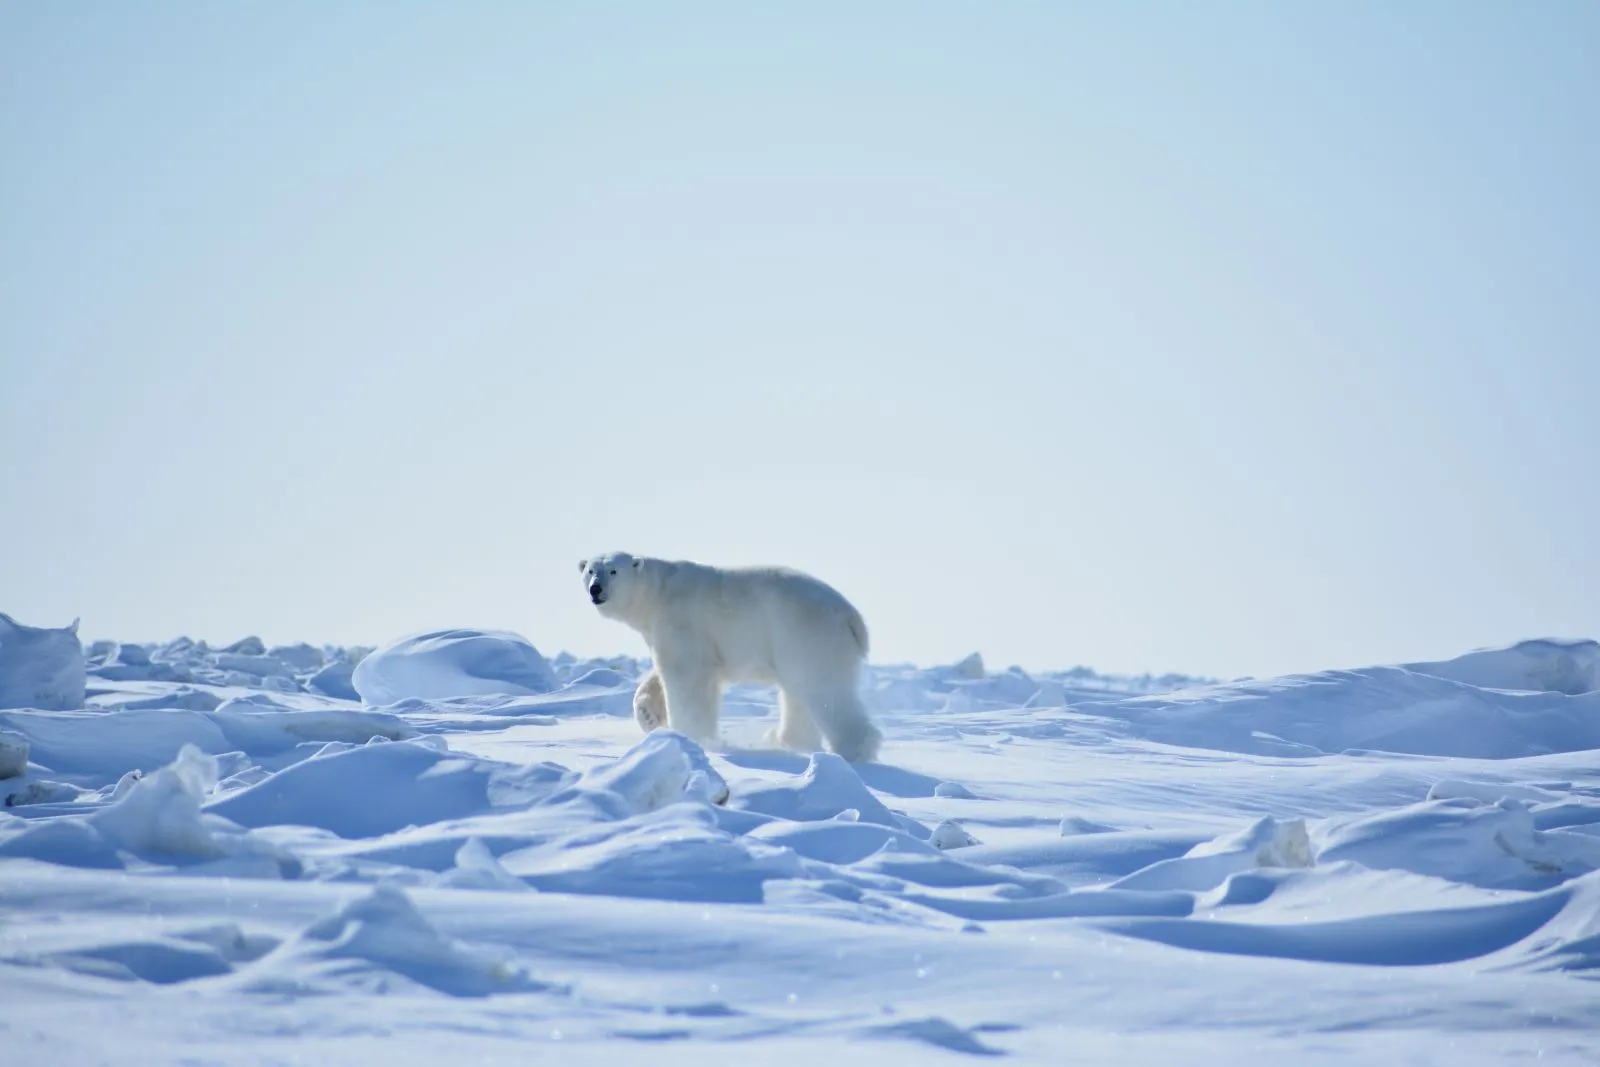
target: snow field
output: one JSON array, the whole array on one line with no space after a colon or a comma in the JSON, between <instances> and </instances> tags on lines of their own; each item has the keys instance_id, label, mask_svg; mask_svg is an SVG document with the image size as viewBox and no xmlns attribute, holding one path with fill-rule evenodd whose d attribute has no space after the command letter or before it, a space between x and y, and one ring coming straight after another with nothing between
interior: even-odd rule
<instances>
[{"instance_id":1,"label":"snow field","mask_svg":"<svg viewBox=\"0 0 1600 1067\"><path fill-rule=\"evenodd\" d=\"M1449 661L1230 683L988 671L978 659L945 668L871 667L862 692L889 740L877 765L757 747L776 710L772 692L743 686L728 694L723 744L709 751L668 730L641 737L631 719L631 690L645 663L544 658L515 635L450 630L372 652L296 646L90 645L77 706L0 710L0 1040L94 1061L259 1063L375 1055L400 1063L538 1055L559 1044L563 1061L795 1059L823 1054L886 1062L1007 1055L1060 1063L1063 1046L1099 1062L1483 1062L1520 1055L1580 1064L1600 1056L1600 863L1600 700L1594 643L1538 641ZM72 649L57 638L61 664L30 660L29 676L72 677ZM315 681L340 666L350 691Z\"/></svg>"}]
</instances>

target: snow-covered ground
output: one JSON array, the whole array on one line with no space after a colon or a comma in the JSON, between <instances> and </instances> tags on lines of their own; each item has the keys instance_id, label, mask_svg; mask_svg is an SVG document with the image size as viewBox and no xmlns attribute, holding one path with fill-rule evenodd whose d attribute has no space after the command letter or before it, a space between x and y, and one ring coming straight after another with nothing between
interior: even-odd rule
<instances>
[{"instance_id":1,"label":"snow-covered ground","mask_svg":"<svg viewBox=\"0 0 1600 1067\"><path fill-rule=\"evenodd\" d=\"M641 738L629 708L640 661L546 659L513 635L449 631L379 650L238 644L91 645L83 662L72 630L44 633L2 620L0 704L0 739L0 1044L6 1063L320 1064L950 1062L966 1056L1113 1064L1600 1062L1600 716L1600 645L1541 641L1448 661L1239 682L989 671L976 658L946 668L872 667L863 686L888 739L879 765L756 748L776 710L771 691L741 687L726 700L724 743L711 753L668 731Z\"/></svg>"}]
</instances>

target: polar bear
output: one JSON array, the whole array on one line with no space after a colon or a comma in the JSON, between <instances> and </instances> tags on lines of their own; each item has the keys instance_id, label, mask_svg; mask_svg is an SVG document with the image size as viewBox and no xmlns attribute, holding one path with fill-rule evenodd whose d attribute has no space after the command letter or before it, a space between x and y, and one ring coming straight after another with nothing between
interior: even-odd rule
<instances>
[{"instance_id":1,"label":"polar bear","mask_svg":"<svg viewBox=\"0 0 1600 1067\"><path fill-rule=\"evenodd\" d=\"M646 733L665 725L704 742L716 739L722 688L732 682L774 683L780 688L780 722L768 742L803 751L820 750L824 737L831 751L854 763L875 760L882 737L857 696L859 670L868 651L868 633L860 613L840 593L814 577L784 568L729 568L612 553L579 562L585 590L602 616L624 623L643 635L655 664L637 688L634 704L636 718Z\"/></svg>"}]
</instances>

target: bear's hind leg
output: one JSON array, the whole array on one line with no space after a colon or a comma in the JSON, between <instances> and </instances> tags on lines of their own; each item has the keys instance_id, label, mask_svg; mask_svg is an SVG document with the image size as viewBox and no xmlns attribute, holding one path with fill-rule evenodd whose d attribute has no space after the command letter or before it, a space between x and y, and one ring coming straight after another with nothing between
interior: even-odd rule
<instances>
[{"instance_id":1,"label":"bear's hind leg","mask_svg":"<svg viewBox=\"0 0 1600 1067\"><path fill-rule=\"evenodd\" d=\"M809 753L821 750L823 746L823 738L813 717L802 698L785 690L780 690L780 719L776 728L768 731L765 737L766 743L795 751Z\"/></svg>"},{"instance_id":2,"label":"bear's hind leg","mask_svg":"<svg viewBox=\"0 0 1600 1067\"><path fill-rule=\"evenodd\" d=\"M872 723L864 706L854 691L846 689L820 692L808 692L805 697L805 705L812 713L832 752L853 763L873 762L877 757L882 739L881 731Z\"/></svg>"}]
</instances>

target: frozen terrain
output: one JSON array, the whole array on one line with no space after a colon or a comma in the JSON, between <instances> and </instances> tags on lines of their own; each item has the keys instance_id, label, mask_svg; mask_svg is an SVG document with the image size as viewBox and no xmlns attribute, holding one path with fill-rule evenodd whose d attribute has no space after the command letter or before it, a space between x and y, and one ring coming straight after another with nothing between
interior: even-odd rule
<instances>
[{"instance_id":1,"label":"frozen terrain","mask_svg":"<svg viewBox=\"0 0 1600 1067\"><path fill-rule=\"evenodd\" d=\"M882 763L862 766L755 747L776 712L772 691L740 687L727 697L723 743L710 752L669 731L641 738L630 711L640 661L547 659L515 635L447 630L376 650L232 643L78 644L75 629L37 630L0 616L0 1043L8 1063L140 1064L813 1063L931 1063L971 1057L1114 1064L1600 1062L1600 670L1596 643L1537 641L1448 660L1219 684L1187 678L987 670L977 657L945 668L872 667L863 688L886 737Z\"/></svg>"}]
</instances>

